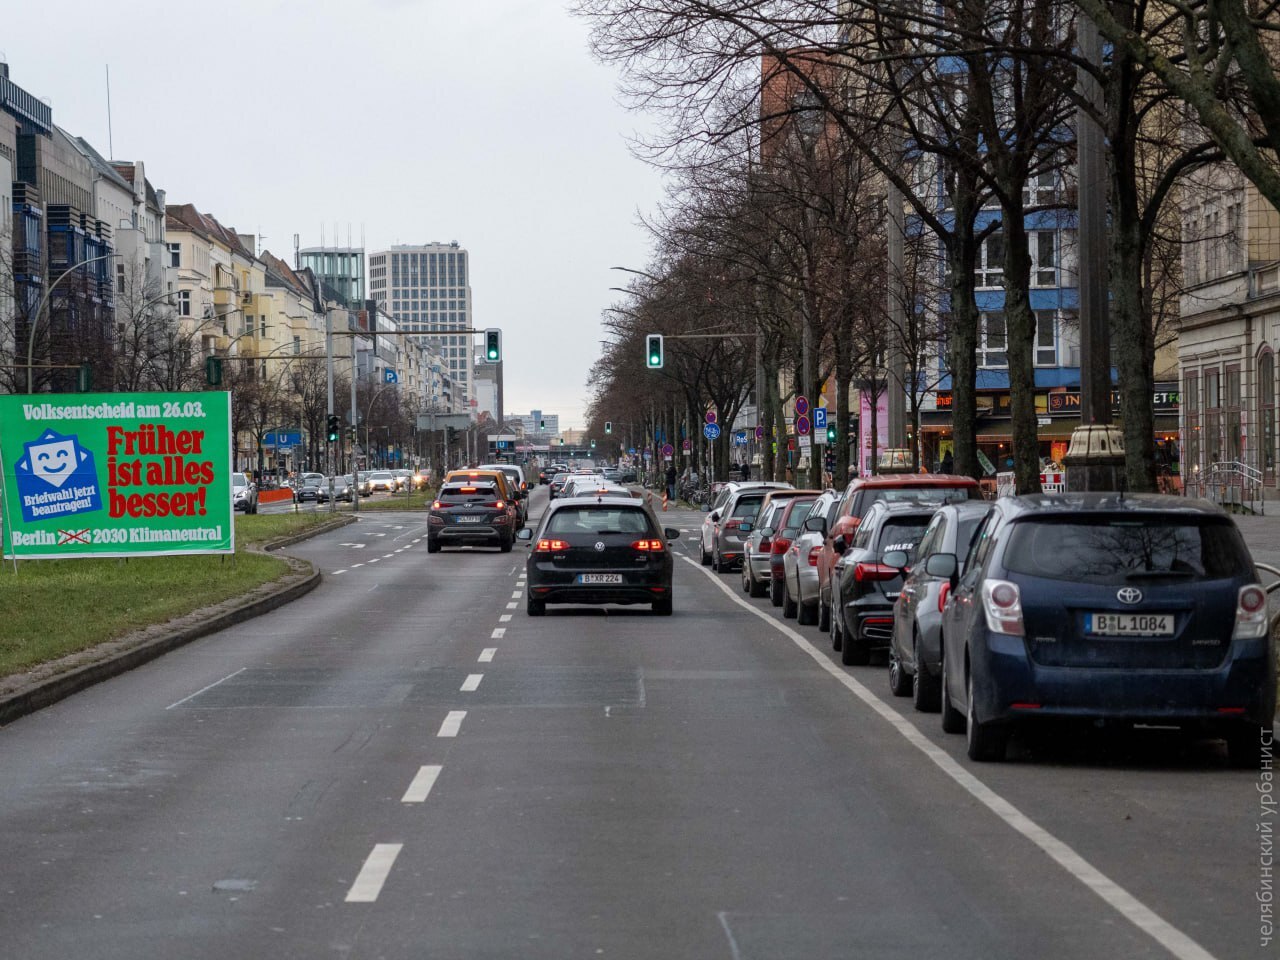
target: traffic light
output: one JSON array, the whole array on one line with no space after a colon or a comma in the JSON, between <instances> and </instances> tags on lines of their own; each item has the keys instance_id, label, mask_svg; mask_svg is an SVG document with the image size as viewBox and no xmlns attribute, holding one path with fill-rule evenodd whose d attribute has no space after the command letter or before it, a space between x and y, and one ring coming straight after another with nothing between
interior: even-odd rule
<instances>
[{"instance_id":1,"label":"traffic light","mask_svg":"<svg viewBox=\"0 0 1280 960\"><path fill-rule=\"evenodd\" d=\"M663 334L651 334L646 337L647 342L646 359L648 368L656 369L664 367L664 351Z\"/></svg>"},{"instance_id":2,"label":"traffic light","mask_svg":"<svg viewBox=\"0 0 1280 960\"><path fill-rule=\"evenodd\" d=\"M593 438L590 442L590 448L594 450L596 446L596 442Z\"/></svg>"},{"instance_id":3,"label":"traffic light","mask_svg":"<svg viewBox=\"0 0 1280 960\"><path fill-rule=\"evenodd\" d=\"M488 328L484 331L485 351L484 355L486 363L499 363L501 360L501 333L500 329L494 328Z\"/></svg>"},{"instance_id":4,"label":"traffic light","mask_svg":"<svg viewBox=\"0 0 1280 960\"><path fill-rule=\"evenodd\" d=\"M205 374L208 385L213 386L219 386L222 382L222 358L214 356L209 356L205 362Z\"/></svg>"},{"instance_id":5,"label":"traffic light","mask_svg":"<svg viewBox=\"0 0 1280 960\"><path fill-rule=\"evenodd\" d=\"M835 444L837 437L837 427L833 424L829 424L826 432L827 436L827 440L829 444Z\"/></svg>"},{"instance_id":6,"label":"traffic light","mask_svg":"<svg viewBox=\"0 0 1280 960\"><path fill-rule=\"evenodd\" d=\"M340 416L332 413L327 415L327 438L328 442L337 442L340 437Z\"/></svg>"},{"instance_id":7,"label":"traffic light","mask_svg":"<svg viewBox=\"0 0 1280 960\"><path fill-rule=\"evenodd\" d=\"M611 434L612 432L612 421L606 421L604 425L604 431L606 435Z\"/></svg>"},{"instance_id":8,"label":"traffic light","mask_svg":"<svg viewBox=\"0 0 1280 960\"><path fill-rule=\"evenodd\" d=\"M93 372L92 364L88 362L83 362L79 367L77 371L77 391L83 393L91 392L92 388Z\"/></svg>"}]
</instances>

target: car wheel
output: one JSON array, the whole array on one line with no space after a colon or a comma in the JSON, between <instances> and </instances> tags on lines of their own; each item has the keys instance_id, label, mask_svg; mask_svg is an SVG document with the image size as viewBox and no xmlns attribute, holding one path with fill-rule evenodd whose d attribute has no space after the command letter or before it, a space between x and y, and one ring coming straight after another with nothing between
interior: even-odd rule
<instances>
[{"instance_id":1,"label":"car wheel","mask_svg":"<svg viewBox=\"0 0 1280 960\"><path fill-rule=\"evenodd\" d=\"M829 632L831 629L831 614L830 607L826 604L822 602L821 595L817 602L817 627L820 632Z\"/></svg>"},{"instance_id":2,"label":"car wheel","mask_svg":"<svg viewBox=\"0 0 1280 960\"><path fill-rule=\"evenodd\" d=\"M710 559L701 540L700 539L699 548L699 561L702 566L706 566L710 564Z\"/></svg>"},{"instance_id":3,"label":"car wheel","mask_svg":"<svg viewBox=\"0 0 1280 960\"><path fill-rule=\"evenodd\" d=\"M769 596L772 607L781 607L783 602L783 586L779 581L771 579L769 583Z\"/></svg>"},{"instance_id":4,"label":"car wheel","mask_svg":"<svg viewBox=\"0 0 1280 960\"><path fill-rule=\"evenodd\" d=\"M653 601L652 606L653 615L668 616L672 615L673 609L673 598L669 593L666 597Z\"/></svg>"},{"instance_id":5,"label":"car wheel","mask_svg":"<svg viewBox=\"0 0 1280 960\"><path fill-rule=\"evenodd\" d=\"M511 552L513 545L513 538L508 537L501 540L499 545L500 551L504 553Z\"/></svg>"},{"instance_id":6,"label":"car wheel","mask_svg":"<svg viewBox=\"0 0 1280 960\"><path fill-rule=\"evenodd\" d=\"M1263 738L1269 731L1265 728L1250 724L1246 724L1226 734L1225 738L1230 766L1240 769L1258 769L1261 763Z\"/></svg>"},{"instance_id":7,"label":"car wheel","mask_svg":"<svg viewBox=\"0 0 1280 960\"><path fill-rule=\"evenodd\" d=\"M1004 759L1008 737L1008 729L991 723L977 722L975 715L972 671L970 669L966 683L966 740L967 754L971 760L980 762L999 761Z\"/></svg>"},{"instance_id":8,"label":"car wheel","mask_svg":"<svg viewBox=\"0 0 1280 960\"><path fill-rule=\"evenodd\" d=\"M920 712L937 712L940 706L939 682L921 662L918 645L918 634L914 634L913 639L913 655L915 663L915 669L912 679L912 687L913 707Z\"/></svg>"},{"instance_id":9,"label":"car wheel","mask_svg":"<svg viewBox=\"0 0 1280 960\"><path fill-rule=\"evenodd\" d=\"M800 625L811 625L815 623L817 619L817 614L816 605L812 603L805 603L801 601L797 601L797 623Z\"/></svg>"},{"instance_id":10,"label":"car wheel","mask_svg":"<svg viewBox=\"0 0 1280 960\"><path fill-rule=\"evenodd\" d=\"M783 594L782 611L785 619L796 619L798 612L798 606L792 597L790 592L789 585L784 582L783 589Z\"/></svg>"},{"instance_id":11,"label":"car wheel","mask_svg":"<svg viewBox=\"0 0 1280 960\"><path fill-rule=\"evenodd\" d=\"M870 661L870 648L855 631L850 633L845 637L841 653L841 660L844 665L851 666L859 666L868 665Z\"/></svg>"},{"instance_id":12,"label":"car wheel","mask_svg":"<svg viewBox=\"0 0 1280 960\"><path fill-rule=\"evenodd\" d=\"M546 606L545 602L540 600L536 600L531 597L526 597L526 611L528 616L542 616L545 614Z\"/></svg>"},{"instance_id":13,"label":"car wheel","mask_svg":"<svg viewBox=\"0 0 1280 960\"><path fill-rule=\"evenodd\" d=\"M764 582L756 579L752 576L751 583L751 587L750 596L754 598L760 598L765 596L768 592L768 585ZM747 562L744 558L744 568Z\"/></svg>"},{"instance_id":14,"label":"car wheel","mask_svg":"<svg viewBox=\"0 0 1280 960\"><path fill-rule=\"evenodd\" d=\"M429 554L441 552L441 544L437 541L428 540L427 547L427 551Z\"/></svg>"},{"instance_id":15,"label":"car wheel","mask_svg":"<svg viewBox=\"0 0 1280 960\"><path fill-rule=\"evenodd\" d=\"M892 694L896 697L907 697L912 691L912 678L905 671L899 658L891 653L889 667L889 683Z\"/></svg>"},{"instance_id":16,"label":"car wheel","mask_svg":"<svg viewBox=\"0 0 1280 960\"><path fill-rule=\"evenodd\" d=\"M742 588L744 593L751 594L752 586L748 573L749 565L745 560L742 567Z\"/></svg>"},{"instance_id":17,"label":"car wheel","mask_svg":"<svg viewBox=\"0 0 1280 960\"><path fill-rule=\"evenodd\" d=\"M838 652L842 650L844 629L841 615L835 606L836 600L834 593L829 608L830 629L832 641L833 650Z\"/></svg>"},{"instance_id":18,"label":"car wheel","mask_svg":"<svg viewBox=\"0 0 1280 960\"><path fill-rule=\"evenodd\" d=\"M965 732L965 716L954 708L949 695L948 686L949 680L945 647L942 649L941 664L940 699L941 726L944 732L955 734Z\"/></svg>"}]
</instances>

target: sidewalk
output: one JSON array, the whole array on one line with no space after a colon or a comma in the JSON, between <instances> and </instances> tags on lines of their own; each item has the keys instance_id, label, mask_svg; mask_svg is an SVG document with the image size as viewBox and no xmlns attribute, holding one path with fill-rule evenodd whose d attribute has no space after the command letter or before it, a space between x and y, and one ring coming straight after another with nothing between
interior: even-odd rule
<instances>
[{"instance_id":1,"label":"sidewalk","mask_svg":"<svg viewBox=\"0 0 1280 960\"><path fill-rule=\"evenodd\" d=\"M1280 504L1276 504L1278 511L1275 515L1256 516L1250 515L1237 515L1233 517L1255 561L1280 568Z\"/></svg>"}]
</instances>

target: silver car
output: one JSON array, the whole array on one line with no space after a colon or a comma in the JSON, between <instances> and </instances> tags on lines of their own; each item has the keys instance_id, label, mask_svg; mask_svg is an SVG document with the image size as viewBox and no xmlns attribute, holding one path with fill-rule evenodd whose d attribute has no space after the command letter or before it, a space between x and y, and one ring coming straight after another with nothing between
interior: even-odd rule
<instances>
[{"instance_id":1,"label":"silver car","mask_svg":"<svg viewBox=\"0 0 1280 960\"><path fill-rule=\"evenodd\" d=\"M842 496L838 491L828 490L819 497L810 509L798 534L784 555L784 608L794 604L797 610L797 619L800 624L817 624L822 632L829 630L829 612L821 602L819 589L818 556L823 546L826 532L833 520Z\"/></svg>"},{"instance_id":2,"label":"silver car","mask_svg":"<svg viewBox=\"0 0 1280 960\"><path fill-rule=\"evenodd\" d=\"M949 554L960 558L958 576L963 576L962 564L975 531L992 506L988 501L961 501L941 506L930 522L916 551L915 561L893 608L893 624L890 645L890 682L893 692L900 696L912 694L915 708L923 712L937 712L941 706L941 630L942 610L951 583L949 579L929 575L925 568L928 557L934 554Z\"/></svg>"},{"instance_id":3,"label":"silver car","mask_svg":"<svg viewBox=\"0 0 1280 960\"><path fill-rule=\"evenodd\" d=\"M699 548L700 560L703 565L710 564L715 572L727 572L740 564L746 534L740 531L742 523L753 524L766 495L773 489L793 489L793 484L782 482L729 482L721 493L704 522Z\"/></svg>"},{"instance_id":4,"label":"silver car","mask_svg":"<svg viewBox=\"0 0 1280 960\"><path fill-rule=\"evenodd\" d=\"M786 502L781 499L775 499L763 507L749 534L744 551L744 557L742 567L742 581L743 591L756 598L765 596L769 589L770 575L771 536L774 531L774 524Z\"/></svg>"}]
</instances>

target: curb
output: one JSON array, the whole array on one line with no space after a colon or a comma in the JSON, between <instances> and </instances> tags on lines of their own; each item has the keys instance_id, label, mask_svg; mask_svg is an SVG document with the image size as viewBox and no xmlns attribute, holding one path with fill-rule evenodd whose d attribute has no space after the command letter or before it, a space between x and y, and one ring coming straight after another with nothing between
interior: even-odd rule
<instances>
[{"instance_id":1,"label":"curb","mask_svg":"<svg viewBox=\"0 0 1280 960\"><path fill-rule=\"evenodd\" d=\"M304 596L320 584L323 575L309 563L295 558L288 558L296 572L285 575L286 583L260 587L256 592L271 589L266 595L245 602L219 613L214 613L189 626L168 630L119 651L105 654L100 659L47 678L32 681L9 694L0 696L0 727L42 709L98 683L120 675L200 638L265 614ZM270 542L262 549L271 552L355 522L356 517L343 517L302 533ZM192 611L179 619L200 618L205 611L217 610L236 600L232 599L221 604ZM129 637L107 642L103 646L129 643ZM164 627L150 627L134 633L135 637ZM72 656L93 656L91 649ZM302 579L291 579L305 569Z\"/></svg>"}]
</instances>

